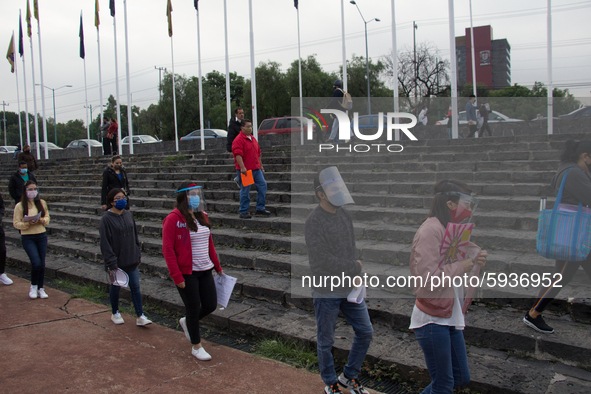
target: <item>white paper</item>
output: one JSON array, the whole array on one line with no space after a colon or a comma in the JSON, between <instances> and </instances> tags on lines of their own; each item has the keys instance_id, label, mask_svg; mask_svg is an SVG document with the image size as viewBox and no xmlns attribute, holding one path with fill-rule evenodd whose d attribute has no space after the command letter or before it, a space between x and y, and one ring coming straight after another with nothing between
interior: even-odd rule
<instances>
[{"instance_id":1,"label":"white paper","mask_svg":"<svg viewBox=\"0 0 591 394\"><path fill-rule=\"evenodd\" d=\"M363 284L359 287L355 288L351 291L347 297L348 302L360 304L364 299L366 296L366 288Z\"/></svg>"},{"instance_id":2,"label":"white paper","mask_svg":"<svg viewBox=\"0 0 591 394\"><path fill-rule=\"evenodd\" d=\"M39 220L41 216L41 215L40 211L38 214L31 216L24 216L22 220L23 222L27 222L35 220Z\"/></svg>"},{"instance_id":3,"label":"white paper","mask_svg":"<svg viewBox=\"0 0 591 394\"><path fill-rule=\"evenodd\" d=\"M237 279L234 277L229 276L224 273L215 276L214 280L217 294L217 303L223 307L227 307L228 303Z\"/></svg>"}]
</instances>

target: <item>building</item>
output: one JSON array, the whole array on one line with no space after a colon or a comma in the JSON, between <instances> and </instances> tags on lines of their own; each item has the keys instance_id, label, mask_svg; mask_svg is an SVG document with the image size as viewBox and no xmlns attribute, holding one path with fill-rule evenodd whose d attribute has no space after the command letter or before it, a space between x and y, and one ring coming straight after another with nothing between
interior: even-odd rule
<instances>
[{"instance_id":1,"label":"building","mask_svg":"<svg viewBox=\"0 0 591 394\"><path fill-rule=\"evenodd\" d=\"M493 40L492 26L484 26L474 27L474 40L476 75L476 83L485 84L490 90L496 90L511 86L511 78L510 45L506 39L501 39ZM465 28L465 36L456 37L456 48L458 85L472 84L472 72L470 28Z\"/></svg>"}]
</instances>

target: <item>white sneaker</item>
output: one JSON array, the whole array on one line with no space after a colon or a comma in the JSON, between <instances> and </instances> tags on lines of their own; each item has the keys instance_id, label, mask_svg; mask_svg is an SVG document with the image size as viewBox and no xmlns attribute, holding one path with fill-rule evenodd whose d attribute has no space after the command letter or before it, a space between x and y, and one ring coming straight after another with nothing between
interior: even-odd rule
<instances>
[{"instance_id":1,"label":"white sneaker","mask_svg":"<svg viewBox=\"0 0 591 394\"><path fill-rule=\"evenodd\" d=\"M194 349L192 349L192 355L196 357L198 359L202 361L208 361L212 359L211 355L205 351L203 347L200 348L196 350Z\"/></svg>"},{"instance_id":2,"label":"white sneaker","mask_svg":"<svg viewBox=\"0 0 591 394\"><path fill-rule=\"evenodd\" d=\"M38 292L37 285L32 285L30 286L29 297L32 299L36 299L38 295Z\"/></svg>"},{"instance_id":3,"label":"white sneaker","mask_svg":"<svg viewBox=\"0 0 591 394\"><path fill-rule=\"evenodd\" d=\"M137 318L136 322L137 326L144 326L148 325L152 323L152 321L147 318L143 313L141 316Z\"/></svg>"},{"instance_id":4,"label":"white sneaker","mask_svg":"<svg viewBox=\"0 0 591 394\"><path fill-rule=\"evenodd\" d=\"M179 324L182 328L185 334L186 337L190 342L191 340L186 323L186 317L182 317L179 321Z\"/></svg>"},{"instance_id":5,"label":"white sneaker","mask_svg":"<svg viewBox=\"0 0 591 394\"><path fill-rule=\"evenodd\" d=\"M13 284L13 281L4 273L0 275L0 282L1 282L5 285L9 285Z\"/></svg>"},{"instance_id":6,"label":"white sneaker","mask_svg":"<svg viewBox=\"0 0 591 394\"><path fill-rule=\"evenodd\" d=\"M124 320L118 310L115 314L112 314L111 319L114 324L123 324L124 322Z\"/></svg>"},{"instance_id":7,"label":"white sneaker","mask_svg":"<svg viewBox=\"0 0 591 394\"><path fill-rule=\"evenodd\" d=\"M45 292L43 288L39 288L38 290L38 294L39 298L43 299L47 299L48 297L47 293Z\"/></svg>"}]
</instances>

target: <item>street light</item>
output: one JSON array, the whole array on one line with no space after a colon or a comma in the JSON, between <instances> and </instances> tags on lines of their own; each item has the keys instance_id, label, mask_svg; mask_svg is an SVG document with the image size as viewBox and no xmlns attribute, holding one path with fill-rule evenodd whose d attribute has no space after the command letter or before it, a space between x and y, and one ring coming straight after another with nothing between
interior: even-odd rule
<instances>
[{"instance_id":1,"label":"street light","mask_svg":"<svg viewBox=\"0 0 591 394\"><path fill-rule=\"evenodd\" d=\"M373 21L380 22L380 19L376 18L366 21L361 12L357 4L354 0L351 0L350 3L356 5L359 12L365 25L365 33L366 55L366 68L367 88L368 100L367 107L368 115L371 115L370 88L369 72L368 53L368 49L367 28L367 24Z\"/></svg>"},{"instance_id":2,"label":"street light","mask_svg":"<svg viewBox=\"0 0 591 394\"><path fill-rule=\"evenodd\" d=\"M42 85L46 88L52 90L53 98L54 119L54 128L55 140L54 142L57 146L57 123L56 118L55 99L55 90L58 90L65 87L72 87L72 85L65 85L58 88L53 89L44 85ZM36 86L41 86L41 84L36 84Z\"/></svg>"}]
</instances>

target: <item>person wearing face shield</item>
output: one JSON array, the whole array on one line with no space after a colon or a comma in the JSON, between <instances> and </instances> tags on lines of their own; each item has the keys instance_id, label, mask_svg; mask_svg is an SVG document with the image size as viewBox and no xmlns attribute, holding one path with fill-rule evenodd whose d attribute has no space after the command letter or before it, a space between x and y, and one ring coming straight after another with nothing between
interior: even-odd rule
<instances>
[{"instance_id":1,"label":"person wearing face shield","mask_svg":"<svg viewBox=\"0 0 591 394\"><path fill-rule=\"evenodd\" d=\"M28 172L28 164L24 161L19 161L17 171L11 175L9 182L9 195L13 198L15 202L15 206L21 201L23 186L26 182L30 180L36 183L37 182L35 176L31 173Z\"/></svg>"},{"instance_id":2,"label":"person wearing face shield","mask_svg":"<svg viewBox=\"0 0 591 394\"><path fill-rule=\"evenodd\" d=\"M309 265L316 284L312 291L317 327L317 350L321 377L325 385L325 393L342 393L339 384L355 394L368 393L357 378L373 336L373 329L365 302L358 303L348 302L347 297L353 288L347 283L335 288L329 283L320 284L325 277L355 277L362 272L362 264L358 257L352 218L343 205L354 203L346 185L336 167L328 167L317 174L314 179L314 188L319 204L307 217L305 225L305 241L308 249ZM334 342L334 332L339 311L343 313L348 322L352 325L355 333L347 364L338 379L335 372L333 356L331 352Z\"/></svg>"},{"instance_id":3,"label":"person wearing face shield","mask_svg":"<svg viewBox=\"0 0 591 394\"><path fill-rule=\"evenodd\" d=\"M192 354L201 361L207 361L212 359L211 355L203 348L199 331L199 321L216 310L217 302L217 294L212 273L214 269L219 275L223 272L215 250L211 233L211 226L205 208L205 202L202 192L202 188L193 183L182 183L176 193L176 201L175 208L165 219L163 223L162 242L162 251L171 277L176 286L186 309L186 317L180 318L179 323L188 339L192 345Z\"/></svg>"},{"instance_id":4,"label":"person wearing face shield","mask_svg":"<svg viewBox=\"0 0 591 394\"><path fill-rule=\"evenodd\" d=\"M482 250L474 257L439 265L440 257L440 250L448 223L465 223L470 221L478 203L471 195L471 189L463 182L455 180L442 180L434 186L435 194L428 217L419 228L412 242L410 261L411 276L419 276L424 279L421 287L415 282L414 292L417 297L412 311L410 329L414 330L417 340L423 351L427 367L432 380L422 393L442 392L450 393L456 388L467 384L471 380L463 334L464 324L464 316L470 304L474 288L467 286L455 287L446 282L432 289L428 278L446 276L451 278L477 275L472 269L475 264L485 266L488 252ZM469 247L477 247L472 242Z\"/></svg>"},{"instance_id":5,"label":"person wearing face shield","mask_svg":"<svg viewBox=\"0 0 591 394\"><path fill-rule=\"evenodd\" d=\"M125 209L129 210L130 207L129 200L130 191L128 177L123 165L121 156L117 155L112 157L110 166L107 166L103 173L102 187L101 192L101 205L103 210L108 210L106 199L107 194L113 189L122 189L126 193L127 199L127 205Z\"/></svg>"},{"instance_id":6,"label":"person wearing face shield","mask_svg":"<svg viewBox=\"0 0 591 394\"><path fill-rule=\"evenodd\" d=\"M557 210L577 212L579 203L583 203L583 213L591 213L591 140L582 140L578 142L571 140L567 140L560 158L561 163L550 184L557 193L568 169L561 202ZM559 287L554 287L555 283L541 287L535 304L525 315L523 322L528 326L539 332L546 333L551 333L555 332L543 319L542 314L545 309L559 293L561 289L573 279L580 267L584 269L587 275L591 280L591 254L583 261L571 262L559 260L555 260L555 273L562 274Z\"/></svg>"}]
</instances>

